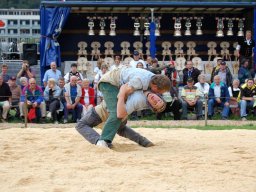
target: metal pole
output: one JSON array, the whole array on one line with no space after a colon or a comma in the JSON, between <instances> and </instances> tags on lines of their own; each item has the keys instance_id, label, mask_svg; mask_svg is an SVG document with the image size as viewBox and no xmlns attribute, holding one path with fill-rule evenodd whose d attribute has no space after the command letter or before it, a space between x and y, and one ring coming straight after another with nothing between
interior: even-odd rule
<instances>
[{"instance_id":1,"label":"metal pole","mask_svg":"<svg viewBox=\"0 0 256 192\"><path fill-rule=\"evenodd\" d=\"M151 12L151 22L154 22L154 8L150 8Z\"/></svg>"},{"instance_id":2,"label":"metal pole","mask_svg":"<svg viewBox=\"0 0 256 192\"><path fill-rule=\"evenodd\" d=\"M24 106L25 104L25 108L24 112L25 112L24 116L25 124L25 128L27 128L27 118L28 114L27 101L27 91L25 94L25 101Z\"/></svg>"}]
</instances>

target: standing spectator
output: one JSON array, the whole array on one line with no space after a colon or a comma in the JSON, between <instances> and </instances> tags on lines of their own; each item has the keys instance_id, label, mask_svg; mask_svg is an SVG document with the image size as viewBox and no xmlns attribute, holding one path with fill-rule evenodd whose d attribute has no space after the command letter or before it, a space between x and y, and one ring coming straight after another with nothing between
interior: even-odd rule
<instances>
[{"instance_id":1,"label":"standing spectator","mask_svg":"<svg viewBox=\"0 0 256 192\"><path fill-rule=\"evenodd\" d=\"M245 84L241 86L240 93L238 97L238 100L240 100L239 105L240 103L240 115L242 120L244 121L248 120L246 119L247 115L247 110L254 107L255 110L254 103L256 99L256 87L252 78L250 78L250 80L249 78ZM254 115L256 115L255 113Z\"/></svg>"},{"instance_id":2,"label":"standing spectator","mask_svg":"<svg viewBox=\"0 0 256 192\"><path fill-rule=\"evenodd\" d=\"M242 86L243 83L244 84L246 79L251 78L251 74L248 68L249 63L247 59L241 61L241 65L238 72L238 78Z\"/></svg>"},{"instance_id":3,"label":"standing spectator","mask_svg":"<svg viewBox=\"0 0 256 192\"><path fill-rule=\"evenodd\" d=\"M194 81L191 77L187 79L187 85L183 87L181 95L182 101L182 119L187 119L187 111L188 107L193 108L197 109L196 110L197 119L200 120L202 119L202 108L203 104L201 100L199 98L199 92L196 86L194 86Z\"/></svg>"},{"instance_id":4,"label":"standing spectator","mask_svg":"<svg viewBox=\"0 0 256 192\"><path fill-rule=\"evenodd\" d=\"M43 96L43 92L41 88L41 87L36 84L36 80L34 78L30 78L32 79L29 79L29 85L23 88L20 101L20 113L21 117L24 117L25 109L25 95L27 95L27 103L28 109L32 108L36 108L36 114L38 123L40 121L40 117L44 120L46 116L46 107Z\"/></svg>"},{"instance_id":5,"label":"standing spectator","mask_svg":"<svg viewBox=\"0 0 256 192\"><path fill-rule=\"evenodd\" d=\"M35 75L31 68L30 69L29 62L27 60L23 60L21 69L20 70L17 75L17 78L24 77L28 78L26 79L35 78Z\"/></svg>"},{"instance_id":6,"label":"standing spectator","mask_svg":"<svg viewBox=\"0 0 256 192\"><path fill-rule=\"evenodd\" d=\"M89 79L83 79L82 84L82 95L80 99L80 102L83 106L83 115L91 108L95 106L95 93L94 88L89 87L90 83Z\"/></svg>"},{"instance_id":7,"label":"standing spectator","mask_svg":"<svg viewBox=\"0 0 256 192\"><path fill-rule=\"evenodd\" d=\"M8 84L9 82L9 86L12 93L12 101L11 105L14 106L15 106L16 112L15 117L20 117L19 105L21 93L21 87L16 84L16 76L12 76L9 81Z\"/></svg>"},{"instance_id":8,"label":"standing spectator","mask_svg":"<svg viewBox=\"0 0 256 192\"><path fill-rule=\"evenodd\" d=\"M151 56L147 56L146 63L146 68L148 71L150 67L151 69L152 61L152 57Z\"/></svg>"},{"instance_id":9,"label":"standing spectator","mask_svg":"<svg viewBox=\"0 0 256 192\"><path fill-rule=\"evenodd\" d=\"M229 68L226 66L226 62L224 61L222 61L220 65L219 69L218 69L214 72L214 76L219 75L221 79L221 82L225 83L227 86L231 86L232 82L232 75Z\"/></svg>"},{"instance_id":10,"label":"standing spectator","mask_svg":"<svg viewBox=\"0 0 256 192\"><path fill-rule=\"evenodd\" d=\"M25 77L21 77L19 81L20 81L21 92L23 89L23 88L27 86L28 84L28 79Z\"/></svg>"},{"instance_id":11,"label":"standing spectator","mask_svg":"<svg viewBox=\"0 0 256 192\"><path fill-rule=\"evenodd\" d=\"M214 113L214 106L218 106L223 107L222 114L222 119L225 120L228 118L229 112L229 104L230 96L228 90L228 89L225 83L221 82L221 78L218 74L214 77L214 81L210 86L208 97L209 98L208 103L208 118L211 119Z\"/></svg>"},{"instance_id":12,"label":"standing spectator","mask_svg":"<svg viewBox=\"0 0 256 192\"><path fill-rule=\"evenodd\" d=\"M229 93L230 97L230 107L232 114L236 115L237 116L241 115L240 114L240 108L239 110L237 99L240 92L240 83L238 79L234 79L232 85L229 87L228 88Z\"/></svg>"},{"instance_id":13,"label":"standing spectator","mask_svg":"<svg viewBox=\"0 0 256 192\"><path fill-rule=\"evenodd\" d=\"M220 65L223 60L221 57L217 57L217 61L216 65L213 69L211 75L211 80L210 78L211 84L213 81L215 80L213 80L215 75L215 71L219 69L220 67Z\"/></svg>"},{"instance_id":14,"label":"standing spectator","mask_svg":"<svg viewBox=\"0 0 256 192\"><path fill-rule=\"evenodd\" d=\"M143 68L146 68L146 65L143 59L140 59L140 55L138 51L135 50L133 54L133 60L131 60L129 65L134 68L136 68L138 62L144 63L143 64Z\"/></svg>"},{"instance_id":15,"label":"standing spectator","mask_svg":"<svg viewBox=\"0 0 256 192\"><path fill-rule=\"evenodd\" d=\"M63 104L62 106L60 100L61 91L60 87L56 85L55 79L51 78L48 81L48 83L44 91L44 98L46 102L47 107L49 108L49 112L47 115L47 117L51 118L55 125L59 123L57 120L57 110L60 110L58 109L63 108Z\"/></svg>"},{"instance_id":16,"label":"standing spectator","mask_svg":"<svg viewBox=\"0 0 256 192\"><path fill-rule=\"evenodd\" d=\"M43 80L44 86L45 88L47 85L47 83L50 78L54 78L57 83L59 79L59 78L63 76L62 75L61 73L57 68L57 66L55 62L51 62L50 67L52 69L50 69L45 72Z\"/></svg>"},{"instance_id":17,"label":"standing spectator","mask_svg":"<svg viewBox=\"0 0 256 192\"><path fill-rule=\"evenodd\" d=\"M202 100L204 104L205 99L205 95L206 96L208 95L210 86L209 85L206 81L205 75L204 74L200 74L198 77L198 81L200 81L195 84L195 85L197 88L199 92L201 102Z\"/></svg>"},{"instance_id":18,"label":"standing spectator","mask_svg":"<svg viewBox=\"0 0 256 192\"><path fill-rule=\"evenodd\" d=\"M10 108L10 106L12 102L12 94L10 89L7 83L4 82L3 76L0 76L0 107L1 107L3 111L2 112L1 120L3 123L6 122L7 119L7 115Z\"/></svg>"},{"instance_id":19,"label":"standing spectator","mask_svg":"<svg viewBox=\"0 0 256 192\"><path fill-rule=\"evenodd\" d=\"M65 83L69 83L70 81L70 77L72 76L76 76L78 81L82 81L83 79L83 77L81 73L77 71L77 65L76 63L72 63L71 66L71 71L65 74L67 75L64 76L65 82Z\"/></svg>"},{"instance_id":20,"label":"standing spectator","mask_svg":"<svg viewBox=\"0 0 256 192\"><path fill-rule=\"evenodd\" d=\"M187 85L187 80L190 76L193 80L195 84L196 83L198 82L198 77L200 74L200 73L199 69L198 69L194 67L193 66L193 62L191 60L187 60L189 61L186 61L185 68L183 70L183 84L184 86Z\"/></svg>"},{"instance_id":21,"label":"standing spectator","mask_svg":"<svg viewBox=\"0 0 256 192\"><path fill-rule=\"evenodd\" d=\"M123 66L120 62L120 58L121 60L120 56L115 56L114 64L110 67L110 71L114 70L114 69L123 67Z\"/></svg>"},{"instance_id":22,"label":"standing spectator","mask_svg":"<svg viewBox=\"0 0 256 192\"><path fill-rule=\"evenodd\" d=\"M4 77L3 78L3 80L6 84L10 78L10 76L8 74L8 65L6 64L2 64L1 70L2 70L0 74L0 76Z\"/></svg>"},{"instance_id":23,"label":"standing spectator","mask_svg":"<svg viewBox=\"0 0 256 192\"><path fill-rule=\"evenodd\" d=\"M80 85L77 84L77 78L76 76L72 76L69 83L65 84L64 89L64 93L66 102L64 105L64 123L67 123L68 121L68 112L71 111L72 113L72 119L75 123L76 122L81 118L83 107L79 102L82 95L82 93Z\"/></svg>"},{"instance_id":24,"label":"standing spectator","mask_svg":"<svg viewBox=\"0 0 256 192\"><path fill-rule=\"evenodd\" d=\"M101 65L104 64L104 59L100 58L97 60L97 65L94 69L94 75L97 75L99 72L101 75Z\"/></svg>"},{"instance_id":25,"label":"standing spectator","mask_svg":"<svg viewBox=\"0 0 256 192\"><path fill-rule=\"evenodd\" d=\"M247 30L246 33L245 38L241 39L238 43L237 47L236 48L240 63L241 64L244 59L247 59L249 62L249 69L252 69L253 71L253 50L255 46L255 42L252 38L252 34L251 31Z\"/></svg>"}]
</instances>

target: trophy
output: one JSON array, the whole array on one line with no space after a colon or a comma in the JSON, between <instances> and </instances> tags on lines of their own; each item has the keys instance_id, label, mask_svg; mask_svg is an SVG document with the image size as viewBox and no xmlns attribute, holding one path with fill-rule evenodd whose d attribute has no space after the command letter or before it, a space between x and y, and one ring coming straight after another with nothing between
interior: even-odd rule
<instances>
[{"instance_id":1,"label":"trophy","mask_svg":"<svg viewBox=\"0 0 256 192\"><path fill-rule=\"evenodd\" d=\"M149 36L150 34L149 28L150 24L148 18L145 18L144 29L145 27L144 36Z\"/></svg>"},{"instance_id":2,"label":"trophy","mask_svg":"<svg viewBox=\"0 0 256 192\"><path fill-rule=\"evenodd\" d=\"M173 18L175 21L174 25L175 31L174 32L174 36L181 36L181 19L183 18L179 17L173 17Z\"/></svg>"},{"instance_id":3,"label":"trophy","mask_svg":"<svg viewBox=\"0 0 256 192\"><path fill-rule=\"evenodd\" d=\"M105 20L107 18L103 17L99 17L98 19L100 19L100 25L99 23L100 28L99 35L101 36L105 36L106 34L105 29L104 31L105 25L106 27Z\"/></svg>"},{"instance_id":4,"label":"trophy","mask_svg":"<svg viewBox=\"0 0 256 192\"><path fill-rule=\"evenodd\" d=\"M97 19L94 17L87 17L88 21L89 19L88 26L89 28L88 35L91 36L95 35L93 28L94 27L94 23L93 19Z\"/></svg>"},{"instance_id":5,"label":"trophy","mask_svg":"<svg viewBox=\"0 0 256 192\"><path fill-rule=\"evenodd\" d=\"M139 18L132 18L135 20L134 23L134 27L135 29L133 35L136 36L140 36L140 30L139 32L140 25Z\"/></svg>"},{"instance_id":6,"label":"trophy","mask_svg":"<svg viewBox=\"0 0 256 192\"><path fill-rule=\"evenodd\" d=\"M195 17L196 20L197 18L196 25L198 29L196 31L196 35L202 35L203 33L201 29L202 25L202 21L203 17Z\"/></svg>"},{"instance_id":7,"label":"trophy","mask_svg":"<svg viewBox=\"0 0 256 192\"><path fill-rule=\"evenodd\" d=\"M155 36L160 36L160 29L161 25L160 27L160 21L161 17L156 17L155 20L156 28L155 32Z\"/></svg>"},{"instance_id":8,"label":"trophy","mask_svg":"<svg viewBox=\"0 0 256 192\"><path fill-rule=\"evenodd\" d=\"M109 35L112 36L116 36L116 30L115 32L116 27L116 23L115 22L117 18L118 17L109 17L110 21L110 31Z\"/></svg>"},{"instance_id":9,"label":"trophy","mask_svg":"<svg viewBox=\"0 0 256 192\"><path fill-rule=\"evenodd\" d=\"M216 17L217 23L217 29L216 36L219 37L223 37L224 35L223 28L224 30L224 25L223 18L219 17Z\"/></svg>"},{"instance_id":10,"label":"trophy","mask_svg":"<svg viewBox=\"0 0 256 192\"><path fill-rule=\"evenodd\" d=\"M232 29L234 25L233 26L233 22L234 18L225 18L228 19L228 27L227 36L233 36L233 30Z\"/></svg>"},{"instance_id":11,"label":"trophy","mask_svg":"<svg viewBox=\"0 0 256 192\"><path fill-rule=\"evenodd\" d=\"M191 36L191 30L190 32L191 24L191 19L193 18L187 17L188 18L184 17L184 19L186 19L185 25L186 29L185 32L185 36Z\"/></svg>"},{"instance_id":12,"label":"trophy","mask_svg":"<svg viewBox=\"0 0 256 192\"><path fill-rule=\"evenodd\" d=\"M241 18L239 19L238 17L238 26L239 30L237 36L244 36L243 27L244 29L244 22L245 18Z\"/></svg>"}]
</instances>

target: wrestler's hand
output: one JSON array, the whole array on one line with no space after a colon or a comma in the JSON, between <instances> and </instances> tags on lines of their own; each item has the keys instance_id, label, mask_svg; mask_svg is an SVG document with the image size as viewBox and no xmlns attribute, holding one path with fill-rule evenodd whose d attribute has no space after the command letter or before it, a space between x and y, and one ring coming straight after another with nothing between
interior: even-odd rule
<instances>
[{"instance_id":1,"label":"wrestler's hand","mask_svg":"<svg viewBox=\"0 0 256 192\"><path fill-rule=\"evenodd\" d=\"M125 101L127 99L128 95L129 95L134 92L134 91L133 87L131 87L127 84L125 84L121 86L118 94L118 98L121 97L125 98Z\"/></svg>"}]
</instances>

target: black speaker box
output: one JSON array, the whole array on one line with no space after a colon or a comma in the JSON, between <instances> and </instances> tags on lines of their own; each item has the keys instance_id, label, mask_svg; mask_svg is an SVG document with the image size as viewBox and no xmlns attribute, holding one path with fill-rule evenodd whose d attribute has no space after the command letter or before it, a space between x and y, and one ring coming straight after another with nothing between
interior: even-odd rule
<instances>
[{"instance_id":1,"label":"black speaker box","mask_svg":"<svg viewBox=\"0 0 256 192\"><path fill-rule=\"evenodd\" d=\"M37 44L23 44L23 60L28 60L30 66L33 65L37 65Z\"/></svg>"}]
</instances>

